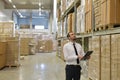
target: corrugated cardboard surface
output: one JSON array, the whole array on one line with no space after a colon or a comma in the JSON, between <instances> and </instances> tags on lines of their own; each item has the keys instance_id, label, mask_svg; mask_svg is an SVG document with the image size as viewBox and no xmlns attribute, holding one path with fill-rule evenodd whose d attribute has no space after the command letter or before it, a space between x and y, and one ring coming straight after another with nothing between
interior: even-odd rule
<instances>
[{"instance_id":1,"label":"corrugated cardboard surface","mask_svg":"<svg viewBox=\"0 0 120 80\"><path fill-rule=\"evenodd\" d=\"M85 7L85 30L86 32L90 32L92 28L92 0L86 0Z\"/></svg>"},{"instance_id":2,"label":"corrugated cardboard surface","mask_svg":"<svg viewBox=\"0 0 120 80\"><path fill-rule=\"evenodd\" d=\"M103 27L107 25L109 26L110 25L114 25L112 26L116 25L120 25L120 0L94 0L94 6L93 4L94 10L93 8L95 15L94 13L95 19L95 27L99 28L97 27Z\"/></svg>"},{"instance_id":3,"label":"corrugated cardboard surface","mask_svg":"<svg viewBox=\"0 0 120 80\"><path fill-rule=\"evenodd\" d=\"M89 68L88 72L89 70L88 74L89 78L91 78L93 80L100 80L100 36L94 36L93 38L92 36L92 46L91 46L93 51L94 51L92 55L91 56L90 60L89 61L89 67L87 68ZM89 44L90 46L91 44L91 43Z\"/></svg>"},{"instance_id":4,"label":"corrugated cardboard surface","mask_svg":"<svg viewBox=\"0 0 120 80\"><path fill-rule=\"evenodd\" d=\"M106 36L101 36L101 80L110 80L110 35L104 35Z\"/></svg>"},{"instance_id":5,"label":"corrugated cardboard surface","mask_svg":"<svg viewBox=\"0 0 120 80\"><path fill-rule=\"evenodd\" d=\"M71 32L72 30L72 13L70 13L69 15L68 13L68 18L67 22L68 26L68 32Z\"/></svg>"},{"instance_id":6,"label":"corrugated cardboard surface","mask_svg":"<svg viewBox=\"0 0 120 80\"><path fill-rule=\"evenodd\" d=\"M6 52L6 45L7 47L6 42L0 42L0 54L5 54Z\"/></svg>"},{"instance_id":7,"label":"corrugated cardboard surface","mask_svg":"<svg viewBox=\"0 0 120 80\"><path fill-rule=\"evenodd\" d=\"M92 10L92 0L85 0L85 13L86 13Z\"/></svg>"},{"instance_id":8,"label":"corrugated cardboard surface","mask_svg":"<svg viewBox=\"0 0 120 80\"><path fill-rule=\"evenodd\" d=\"M14 23L12 22L0 22L0 32L1 34L5 34L11 36L15 35L14 34Z\"/></svg>"},{"instance_id":9,"label":"corrugated cardboard surface","mask_svg":"<svg viewBox=\"0 0 120 80\"><path fill-rule=\"evenodd\" d=\"M19 52L19 41L17 40L10 40L8 41L7 42L7 48L6 61L6 66L17 66L19 63L20 65L19 60L20 55Z\"/></svg>"},{"instance_id":10,"label":"corrugated cardboard surface","mask_svg":"<svg viewBox=\"0 0 120 80\"><path fill-rule=\"evenodd\" d=\"M30 41L34 38L21 38L20 41L20 55L28 55L29 53L29 45Z\"/></svg>"},{"instance_id":11,"label":"corrugated cardboard surface","mask_svg":"<svg viewBox=\"0 0 120 80\"><path fill-rule=\"evenodd\" d=\"M0 69L4 67L5 67L6 58L5 54L0 54Z\"/></svg>"},{"instance_id":12,"label":"corrugated cardboard surface","mask_svg":"<svg viewBox=\"0 0 120 80\"><path fill-rule=\"evenodd\" d=\"M107 13L108 11L107 16L107 24L120 24L120 10L119 12L120 8L120 0L107 0Z\"/></svg>"},{"instance_id":13,"label":"corrugated cardboard surface","mask_svg":"<svg viewBox=\"0 0 120 80\"><path fill-rule=\"evenodd\" d=\"M6 42L0 42L0 69L4 67L5 66L6 58L6 46L7 46Z\"/></svg>"},{"instance_id":14,"label":"corrugated cardboard surface","mask_svg":"<svg viewBox=\"0 0 120 80\"><path fill-rule=\"evenodd\" d=\"M120 61L119 63L120 59L120 53L119 55L120 49L120 34L115 34L117 35L111 35L111 80L119 80L120 78Z\"/></svg>"},{"instance_id":15,"label":"corrugated cardboard surface","mask_svg":"<svg viewBox=\"0 0 120 80\"><path fill-rule=\"evenodd\" d=\"M39 40L38 42L38 46L37 47L39 52L52 52L53 50L53 41L51 40Z\"/></svg>"},{"instance_id":16,"label":"corrugated cardboard surface","mask_svg":"<svg viewBox=\"0 0 120 80\"><path fill-rule=\"evenodd\" d=\"M92 30L92 11L88 11L90 12L85 13L85 28L86 32L90 30Z\"/></svg>"},{"instance_id":17,"label":"corrugated cardboard surface","mask_svg":"<svg viewBox=\"0 0 120 80\"><path fill-rule=\"evenodd\" d=\"M106 20L107 12L106 6L107 8L106 2L105 2L101 4L101 23L102 25L106 25L107 19Z\"/></svg>"},{"instance_id":18,"label":"corrugated cardboard surface","mask_svg":"<svg viewBox=\"0 0 120 80\"><path fill-rule=\"evenodd\" d=\"M74 33L75 29L75 13L76 12L72 13L72 30Z\"/></svg>"}]
</instances>

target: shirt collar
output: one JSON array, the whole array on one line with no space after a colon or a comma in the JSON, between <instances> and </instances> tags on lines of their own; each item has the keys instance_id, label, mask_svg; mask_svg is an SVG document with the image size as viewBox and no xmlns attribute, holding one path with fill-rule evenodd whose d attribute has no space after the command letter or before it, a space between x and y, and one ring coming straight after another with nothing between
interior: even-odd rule
<instances>
[{"instance_id":1,"label":"shirt collar","mask_svg":"<svg viewBox=\"0 0 120 80\"><path fill-rule=\"evenodd\" d=\"M69 41L71 42L68 43L73 44L73 42ZM75 45L77 43L75 42L74 42Z\"/></svg>"}]
</instances>

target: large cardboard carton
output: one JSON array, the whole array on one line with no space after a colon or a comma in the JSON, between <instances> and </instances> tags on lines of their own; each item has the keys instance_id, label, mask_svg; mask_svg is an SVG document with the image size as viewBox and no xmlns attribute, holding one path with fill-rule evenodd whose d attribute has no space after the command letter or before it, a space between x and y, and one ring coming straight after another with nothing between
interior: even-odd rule
<instances>
[{"instance_id":1,"label":"large cardboard carton","mask_svg":"<svg viewBox=\"0 0 120 80\"><path fill-rule=\"evenodd\" d=\"M120 47L120 34L114 34L116 35L111 35L111 80L119 80L120 78L120 61L119 63L120 59L120 53L119 55Z\"/></svg>"},{"instance_id":2,"label":"large cardboard carton","mask_svg":"<svg viewBox=\"0 0 120 80\"><path fill-rule=\"evenodd\" d=\"M101 36L101 80L110 80L110 35L103 35L105 36Z\"/></svg>"},{"instance_id":3,"label":"large cardboard carton","mask_svg":"<svg viewBox=\"0 0 120 80\"><path fill-rule=\"evenodd\" d=\"M0 69L4 67L6 62L6 51L7 43L5 42L0 42Z\"/></svg>"},{"instance_id":4,"label":"large cardboard carton","mask_svg":"<svg viewBox=\"0 0 120 80\"><path fill-rule=\"evenodd\" d=\"M92 53L91 57L89 61L88 72L89 79L90 78L93 80L100 80L100 71L101 73L100 66L100 54L101 56L100 52L100 48L101 48L100 44L101 40L100 41L100 36L95 36L93 37L92 38L92 42L91 41L90 44L92 43L92 46L91 46L93 51L93 55Z\"/></svg>"}]
</instances>

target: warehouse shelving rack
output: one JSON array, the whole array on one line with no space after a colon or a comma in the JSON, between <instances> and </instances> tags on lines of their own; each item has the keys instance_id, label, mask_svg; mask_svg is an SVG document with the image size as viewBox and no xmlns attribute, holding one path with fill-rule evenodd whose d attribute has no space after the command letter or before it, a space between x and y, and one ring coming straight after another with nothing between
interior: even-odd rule
<instances>
[{"instance_id":1,"label":"warehouse shelving rack","mask_svg":"<svg viewBox=\"0 0 120 80\"><path fill-rule=\"evenodd\" d=\"M120 27L107 29L104 30L94 31L95 26L94 23L94 12L92 8L92 13L93 11L92 15L92 19L93 23L92 21L93 26L92 24L92 29L90 33L78 33L80 34L76 33L77 37L77 41L82 44L84 44L86 45L81 45L83 46L85 50L86 52L88 48L85 48L87 46L89 46L84 43L87 41L88 43L88 38L95 36L107 35L114 34L119 34L120 32ZM77 18L76 15L77 11L77 7L81 4L81 0L74 0L74 2L67 8L63 14L63 16L62 14L59 20L58 18L58 22L62 23L62 20L66 17L67 18L69 13L74 12L75 12L75 21L76 22L76 18ZM57 40L61 42L63 42L61 41L68 39L64 36L60 36L62 37L58 37ZM60 7L60 3L61 5L60 0L58 0L58 4L59 6L57 7ZM74 31L75 33L76 31L76 23L75 23L74 26L75 26ZM67 19L66 21L66 27L67 25ZM93 4L92 7L93 9ZM67 30L67 26L66 29ZM67 31L66 32L67 35Z\"/></svg>"}]
</instances>

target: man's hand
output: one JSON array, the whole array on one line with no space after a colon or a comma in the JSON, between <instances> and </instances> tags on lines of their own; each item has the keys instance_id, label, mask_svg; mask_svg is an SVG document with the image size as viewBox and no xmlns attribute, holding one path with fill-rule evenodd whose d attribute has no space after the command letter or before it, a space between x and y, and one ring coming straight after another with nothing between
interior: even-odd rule
<instances>
[{"instance_id":1,"label":"man's hand","mask_svg":"<svg viewBox=\"0 0 120 80\"><path fill-rule=\"evenodd\" d=\"M78 59L79 57L80 61L83 57L84 56L78 55Z\"/></svg>"},{"instance_id":2,"label":"man's hand","mask_svg":"<svg viewBox=\"0 0 120 80\"><path fill-rule=\"evenodd\" d=\"M87 56L87 59L90 59L90 56Z\"/></svg>"}]
</instances>

